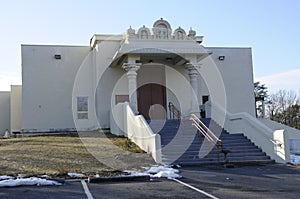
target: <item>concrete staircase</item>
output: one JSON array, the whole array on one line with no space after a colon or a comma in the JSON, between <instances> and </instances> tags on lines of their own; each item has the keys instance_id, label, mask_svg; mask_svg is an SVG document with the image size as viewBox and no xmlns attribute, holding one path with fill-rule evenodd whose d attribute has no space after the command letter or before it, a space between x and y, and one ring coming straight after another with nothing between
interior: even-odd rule
<instances>
[{"instance_id":1,"label":"concrete staircase","mask_svg":"<svg viewBox=\"0 0 300 199\"><path fill-rule=\"evenodd\" d=\"M161 135L162 153L163 162L167 164L176 164L188 166L207 164L225 164L225 157L224 153L220 152L221 148L214 146L206 140L200 134L192 124L190 120L182 121L180 125L178 120L168 120L166 121L151 121L149 125L155 133L159 133ZM227 160L232 164L264 164L275 163L266 154L246 137L242 133L238 134L231 134L224 130L211 119L200 119L214 134L219 135L219 137L222 141L224 150L229 151L227 155Z\"/></svg>"}]
</instances>

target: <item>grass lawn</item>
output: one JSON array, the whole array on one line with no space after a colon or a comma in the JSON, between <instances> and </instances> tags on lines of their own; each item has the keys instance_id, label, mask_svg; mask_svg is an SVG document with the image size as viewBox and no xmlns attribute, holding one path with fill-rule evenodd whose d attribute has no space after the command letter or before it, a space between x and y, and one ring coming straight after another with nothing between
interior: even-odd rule
<instances>
[{"instance_id":1,"label":"grass lawn","mask_svg":"<svg viewBox=\"0 0 300 199\"><path fill-rule=\"evenodd\" d=\"M94 157L89 149L84 143L88 140L95 140L101 144L101 140L106 142L105 148L98 147L96 151L102 151L101 157L109 159L112 161L114 156L114 148L121 148L123 152L125 150L134 152L133 155L138 153L150 163L153 163L149 155L144 153L133 143L126 138L116 137L110 134L102 134L102 136L96 138L90 137L86 137L84 138L76 136L50 136L32 137L20 138L0 139L0 175L13 175L15 176L19 174L32 175L44 174L53 175L64 175L69 172L75 172L89 174L99 174L116 170L116 168L113 168L102 163L99 159ZM99 135L100 133L98 132L95 134Z\"/></svg>"}]
</instances>

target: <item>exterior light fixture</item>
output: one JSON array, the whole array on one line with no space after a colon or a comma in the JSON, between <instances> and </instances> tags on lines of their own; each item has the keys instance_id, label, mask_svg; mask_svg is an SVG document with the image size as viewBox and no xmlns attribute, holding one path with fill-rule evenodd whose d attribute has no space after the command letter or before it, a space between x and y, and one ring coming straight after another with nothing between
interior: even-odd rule
<instances>
[{"instance_id":1,"label":"exterior light fixture","mask_svg":"<svg viewBox=\"0 0 300 199\"><path fill-rule=\"evenodd\" d=\"M224 61L225 60L225 56L223 55L219 56L218 58L220 61Z\"/></svg>"},{"instance_id":2,"label":"exterior light fixture","mask_svg":"<svg viewBox=\"0 0 300 199\"><path fill-rule=\"evenodd\" d=\"M54 57L56 59L61 59L61 54L55 54Z\"/></svg>"}]
</instances>

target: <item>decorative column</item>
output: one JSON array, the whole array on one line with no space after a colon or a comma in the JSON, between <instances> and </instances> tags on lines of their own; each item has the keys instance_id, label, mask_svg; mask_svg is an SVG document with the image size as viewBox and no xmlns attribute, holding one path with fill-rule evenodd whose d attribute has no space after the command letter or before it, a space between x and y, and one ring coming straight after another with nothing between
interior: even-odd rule
<instances>
[{"instance_id":1,"label":"decorative column","mask_svg":"<svg viewBox=\"0 0 300 199\"><path fill-rule=\"evenodd\" d=\"M139 63L124 63L122 67L123 69L127 71L128 84L129 92L129 103L131 108L135 114L138 114L137 97L137 79L136 81L137 76L137 72L135 72L139 70L141 64Z\"/></svg>"},{"instance_id":2,"label":"decorative column","mask_svg":"<svg viewBox=\"0 0 300 199\"><path fill-rule=\"evenodd\" d=\"M190 107L191 111L190 112L195 114L196 115L200 117L199 107L198 98L198 80L197 78L199 74L197 68L200 67L196 64L187 63L185 66L185 67L188 71L189 79L191 87L191 109Z\"/></svg>"}]
</instances>

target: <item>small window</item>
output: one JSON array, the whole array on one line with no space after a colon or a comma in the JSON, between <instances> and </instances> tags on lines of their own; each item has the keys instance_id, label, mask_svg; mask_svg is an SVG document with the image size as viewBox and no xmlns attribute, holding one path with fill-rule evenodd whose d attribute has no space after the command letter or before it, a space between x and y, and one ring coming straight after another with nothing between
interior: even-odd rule
<instances>
[{"instance_id":1,"label":"small window","mask_svg":"<svg viewBox=\"0 0 300 199\"><path fill-rule=\"evenodd\" d=\"M77 97L77 118L80 119L88 119L88 97Z\"/></svg>"}]
</instances>

